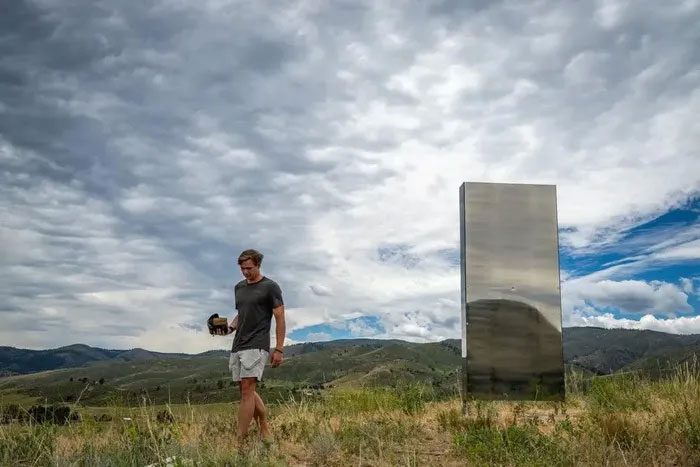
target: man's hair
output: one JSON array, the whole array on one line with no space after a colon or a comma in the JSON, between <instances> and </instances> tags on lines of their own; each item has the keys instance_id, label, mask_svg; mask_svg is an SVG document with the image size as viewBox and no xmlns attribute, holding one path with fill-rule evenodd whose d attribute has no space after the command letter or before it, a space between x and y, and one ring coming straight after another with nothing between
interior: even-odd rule
<instances>
[{"instance_id":1,"label":"man's hair","mask_svg":"<svg viewBox=\"0 0 700 467\"><path fill-rule=\"evenodd\" d=\"M238 259L238 263L239 265L248 260L252 260L255 266L260 266L262 262L264 255L256 250L254 249L250 249L243 251L240 255Z\"/></svg>"}]
</instances>

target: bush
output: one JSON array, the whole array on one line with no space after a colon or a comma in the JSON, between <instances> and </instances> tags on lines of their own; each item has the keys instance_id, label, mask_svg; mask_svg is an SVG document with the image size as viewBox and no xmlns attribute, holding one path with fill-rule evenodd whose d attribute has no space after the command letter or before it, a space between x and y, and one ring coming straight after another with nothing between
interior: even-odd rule
<instances>
[{"instance_id":1,"label":"bush","mask_svg":"<svg viewBox=\"0 0 700 467\"><path fill-rule=\"evenodd\" d=\"M171 412L167 410L163 410L163 411L158 412L156 416L156 420L161 423L172 423L174 422L174 418Z\"/></svg>"},{"instance_id":2,"label":"bush","mask_svg":"<svg viewBox=\"0 0 700 467\"><path fill-rule=\"evenodd\" d=\"M80 419L79 414L71 410L70 407L64 406L34 406L29 409L28 413L30 420L37 424L50 423L64 425L72 421L77 421Z\"/></svg>"},{"instance_id":3,"label":"bush","mask_svg":"<svg viewBox=\"0 0 700 467\"><path fill-rule=\"evenodd\" d=\"M327 465L335 460L339 455L339 445L332 432L320 432L310 441L310 447L316 465Z\"/></svg>"},{"instance_id":4,"label":"bush","mask_svg":"<svg viewBox=\"0 0 700 467\"><path fill-rule=\"evenodd\" d=\"M426 402L433 400L433 392L431 388L418 384L411 384L398 388L399 404L402 411L407 414L414 414L420 411L424 408Z\"/></svg>"},{"instance_id":5,"label":"bush","mask_svg":"<svg viewBox=\"0 0 700 467\"><path fill-rule=\"evenodd\" d=\"M5 423L11 423L16 421L20 422L26 419L27 415L26 411L16 404L11 404L4 407L0 411L0 422Z\"/></svg>"}]
</instances>

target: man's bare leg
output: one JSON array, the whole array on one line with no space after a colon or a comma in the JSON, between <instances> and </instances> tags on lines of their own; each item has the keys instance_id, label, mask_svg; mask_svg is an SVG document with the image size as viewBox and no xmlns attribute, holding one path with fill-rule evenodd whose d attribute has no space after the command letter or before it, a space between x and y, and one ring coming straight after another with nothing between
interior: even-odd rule
<instances>
[{"instance_id":1,"label":"man's bare leg","mask_svg":"<svg viewBox=\"0 0 700 467\"><path fill-rule=\"evenodd\" d=\"M256 383L256 378L242 378L240 384L241 394L241 398L239 406L238 427L238 441L242 448L242 446L247 436L250 424L254 415L256 407L255 389Z\"/></svg>"},{"instance_id":2,"label":"man's bare leg","mask_svg":"<svg viewBox=\"0 0 700 467\"><path fill-rule=\"evenodd\" d=\"M260 434L261 438L265 439L269 439L270 435L269 426L267 422L267 411L265 406L261 398L257 392L255 392L255 412L256 420L258 424L260 430Z\"/></svg>"}]
</instances>

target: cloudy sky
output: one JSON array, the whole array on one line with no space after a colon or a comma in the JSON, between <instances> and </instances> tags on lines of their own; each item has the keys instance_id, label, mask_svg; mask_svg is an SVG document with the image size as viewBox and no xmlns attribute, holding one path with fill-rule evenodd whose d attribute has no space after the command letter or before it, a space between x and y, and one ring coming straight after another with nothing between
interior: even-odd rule
<instances>
[{"instance_id":1,"label":"cloudy sky","mask_svg":"<svg viewBox=\"0 0 700 467\"><path fill-rule=\"evenodd\" d=\"M140 2L17 0L4 4L0 25L0 344L39 349L81 342L102 347L194 352L230 346L230 338L211 338L201 327L212 311L232 317L233 284L241 279L235 257L250 246L264 252L263 272L281 285L287 308L288 343L360 336L428 341L460 337L459 184L468 181L557 184L560 229L563 324L654 329L677 333L700 333L700 1L628 2L365 1L229 2L223 0Z\"/></svg>"}]
</instances>

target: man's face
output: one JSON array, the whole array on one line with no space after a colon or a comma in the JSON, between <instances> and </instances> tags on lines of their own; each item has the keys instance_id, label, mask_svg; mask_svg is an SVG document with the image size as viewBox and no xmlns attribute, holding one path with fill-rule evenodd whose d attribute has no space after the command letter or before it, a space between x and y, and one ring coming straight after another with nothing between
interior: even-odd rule
<instances>
[{"instance_id":1,"label":"man's face","mask_svg":"<svg viewBox=\"0 0 700 467\"><path fill-rule=\"evenodd\" d=\"M257 278L259 271L259 266L255 266L254 262L249 259L240 264L240 268L242 273L247 280L251 280Z\"/></svg>"}]
</instances>

